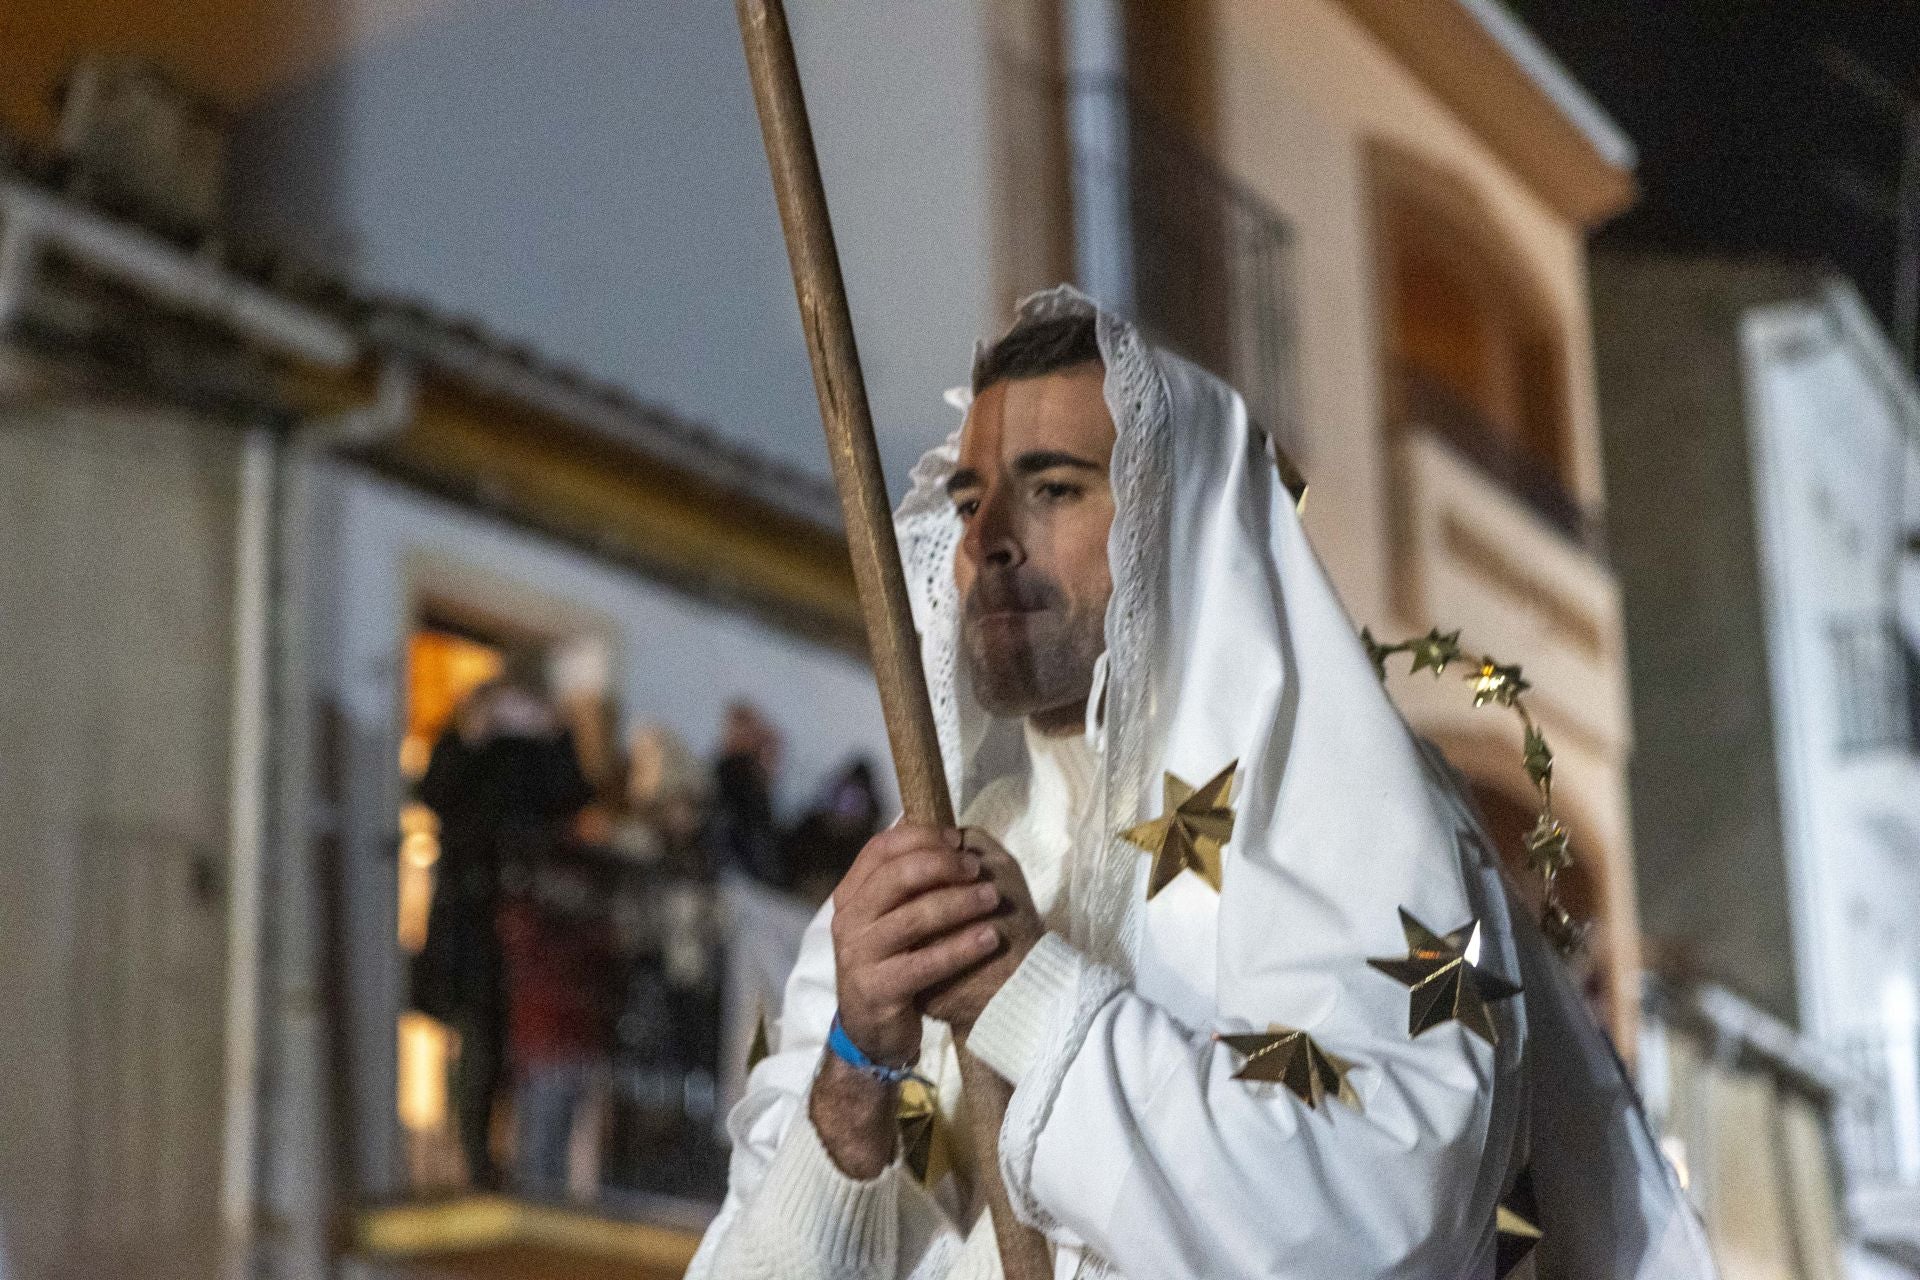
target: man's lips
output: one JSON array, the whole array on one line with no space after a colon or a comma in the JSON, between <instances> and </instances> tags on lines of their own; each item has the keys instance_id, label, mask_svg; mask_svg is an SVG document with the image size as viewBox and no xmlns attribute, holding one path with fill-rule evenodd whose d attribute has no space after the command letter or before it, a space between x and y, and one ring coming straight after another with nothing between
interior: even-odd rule
<instances>
[{"instance_id":1,"label":"man's lips","mask_svg":"<svg viewBox=\"0 0 1920 1280\"><path fill-rule=\"evenodd\" d=\"M1047 644L1055 630L1050 609L1025 610L1007 609L977 613L968 620L967 631L973 644L1003 649L1009 646L1023 650Z\"/></svg>"}]
</instances>

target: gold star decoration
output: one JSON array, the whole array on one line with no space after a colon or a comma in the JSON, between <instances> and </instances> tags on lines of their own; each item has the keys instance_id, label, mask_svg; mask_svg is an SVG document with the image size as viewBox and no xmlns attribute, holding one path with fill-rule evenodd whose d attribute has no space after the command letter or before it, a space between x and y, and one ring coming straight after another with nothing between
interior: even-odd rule
<instances>
[{"instance_id":1,"label":"gold star decoration","mask_svg":"<svg viewBox=\"0 0 1920 1280\"><path fill-rule=\"evenodd\" d=\"M1368 958L1367 964L1410 988L1409 1034L1415 1036L1453 1019L1491 1044L1497 1044L1497 1032L1487 1002L1518 994L1520 987L1470 963L1466 957L1480 923L1476 919L1442 936L1425 927L1403 907L1399 912L1409 954L1403 958Z\"/></svg>"},{"instance_id":2,"label":"gold star decoration","mask_svg":"<svg viewBox=\"0 0 1920 1280\"><path fill-rule=\"evenodd\" d=\"M1360 1098L1346 1077L1355 1064L1324 1051L1307 1032L1272 1024L1266 1033L1221 1034L1216 1038L1246 1058L1233 1079L1282 1084L1314 1110L1328 1094L1356 1110L1361 1110Z\"/></svg>"},{"instance_id":3,"label":"gold star decoration","mask_svg":"<svg viewBox=\"0 0 1920 1280\"><path fill-rule=\"evenodd\" d=\"M1417 673L1424 669L1431 669L1436 679L1442 675L1450 663L1460 659L1462 655L1459 639L1461 632L1457 630L1443 634L1435 627L1427 635L1413 642L1411 648L1412 660L1411 673Z\"/></svg>"},{"instance_id":4,"label":"gold star decoration","mask_svg":"<svg viewBox=\"0 0 1920 1280\"><path fill-rule=\"evenodd\" d=\"M1237 763L1236 759L1197 790L1169 772L1164 777L1164 815L1125 831L1123 838L1154 855L1146 895L1150 900L1183 870L1191 870L1218 892L1222 883L1222 850L1234 830L1235 814L1228 804Z\"/></svg>"},{"instance_id":5,"label":"gold star decoration","mask_svg":"<svg viewBox=\"0 0 1920 1280\"><path fill-rule=\"evenodd\" d=\"M1505 1280L1537 1247L1544 1234L1538 1223L1539 1218L1530 1168L1523 1168L1517 1176L1513 1186L1498 1206L1496 1216L1496 1280Z\"/></svg>"},{"instance_id":6,"label":"gold star decoration","mask_svg":"<svg viewBox=\"0 0 1920 1280\"><path fill-rule=\"evenodd\" d=\"M1385 659L1394 651L1396 647L1384 645L1375 638L1368 627L1362 627L1360 638L1378 678L1384 681L1386 677Z\"/></svg>"},{"instance_id":7,"label":"gold star decoration","mask_svg":"<svg viewBox=\"0 0 1920 1280\"><path fill-rule=\"evenodd\" d=\"M759 1063L770 1055L770 1038L764 1006L758 1010L754 1032L747 1052L745 1064L746 1071L750 1074Z\"/></svg>"},{"instance_id":8,"label":"gold star decoration","mask_svg":"<svg viewBox=\"0 0 1920 1280\"><path fill-rule=\"evenodd\" d=\"M1569 834L1561 823L1550 815L1543 813L1523 840L1530 869L1543 874L1556 874L1568 868L1572 862Z\"/></svg>"},{"instance_id":9,"label":"gold star decoration","mask_svg":"<svg viewBox=\"0 0 1920 1280\"><path fill-rule=\"evenodd\" d=\"M1284 488L1294 500L1297 513L1303 511L1309 486L1306 479L1276 439L1269 437L1278 472Z\"/></svg>"},{"instance_id":10,"label":"gold star decoration","mask_svg":"<svg viewBox=\"0 0 1920 1280\"><path fill-rule=\"evenodd\" d=\"M1460 631L1443 632L1435 625L1424 635L1385 644L1363 627L1359 637L1378 678L1386 679L1388 659L1401 654L1411 655L1409 674L1431 669L1437 679L1455 662L1465 665L1474 708L1492 705L1513 711L1523 727L1522 763L1540 801L1538 822L1525 839L1529 866L1542 880L1541 928L1562 952L1569 955L1581 945L1586 931L1569 917L1557 896L1556 877L1573 864L1569 833L1554 814L1552 793L1553 753L1523 699L1530 686L1518 665L1502 664L1491 656L1466 652L1459 644Z\"/></svg>"},{"instance_id":11,"label":"gold star decoration","mask_svg":"<svg viewBox=\"0 0 1920 1280\"><path fill-rule=\"evenodd\" d=\"M908 1079L901 1084L896 1115L896 1123L904 1160L916 1178L925 1186L932 1187L952 1167L944 1119L939 1110L934 1090L920 1079Z\"/></svg>"},{"instance_id":12,"label":"gold star decoration","mask_svg":"<svg viewBox=\"0 0 1920 1280\"><path fill-rule=\"evenodd\" d=\"M1468 680L1473 684L1473 706L1480 707L1491 701L1506 707L1512 707L1517 697L1532 686L1523 678L1520 666L1499 664L1490 659L1485 659L1469 673Z\"/></svg>"},{"instance_id":13,"label":"gold star decoration","mask_svg":"<svg viewBox=\"0 0 1920 1280\"><path fill-rule=\"evenodd\" d=\"M1536 788L1545 788L1551 785L1553 758L1551 750L1538 728L1529 721L1525 727L1523 751L1523 765L1530 780Z\"/></svg>"},{"instance_id":14,"label":"gold star decoration","mask_svg":"<svg viewBox=\"0 0 1920 1280\"><path fill-rule=\"evenodd\" d=\"M1548 939L1562 954L1570 955L1581 949L1585 944L1589 928L1588 923L1574 920L1558 901L1548 901L1543 909L1539 925Z\"/></svg>"}]
</instances>

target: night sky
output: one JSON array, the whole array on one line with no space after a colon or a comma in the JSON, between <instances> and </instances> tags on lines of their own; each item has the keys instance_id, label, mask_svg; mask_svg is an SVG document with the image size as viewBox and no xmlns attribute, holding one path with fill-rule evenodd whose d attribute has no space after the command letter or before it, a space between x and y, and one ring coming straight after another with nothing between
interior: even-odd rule
<instances>
[{"instance_id":1,"label":"night sky","mask_svg":"<svg viewBox=\"0 0 1920 1280\"><path fill-rule=\"evenodd\" d=\"M1911 97L1907 112L1920 123L1920 0L1850 3L1710 0L1506 0L1510 8L1543 40L1634 140L1640 151L1641 204L1599 232L1599 243L1630 243L1773 256L1834 267L1850 276L1884 322L1891 316L1903 119L1900 105L1859 81L1876 78Z\"/></svg>"}]
</instances>

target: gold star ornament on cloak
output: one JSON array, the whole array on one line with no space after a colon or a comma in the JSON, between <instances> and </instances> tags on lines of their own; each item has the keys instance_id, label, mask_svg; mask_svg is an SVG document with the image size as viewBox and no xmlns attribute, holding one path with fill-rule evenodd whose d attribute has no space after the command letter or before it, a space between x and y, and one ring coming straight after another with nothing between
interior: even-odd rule
<instances>
[{"instance_id":1,"label":"gold star ornament on cloak","mask_svg":"<svg viewBox=\"0 0 1920 1280\"><path fill-rule=\"evenodd\" d=\"M1471 963L1467 957L1480 923L1476 919L1446 934L1435 934L1403 908L1399 912L1409 954L1403 958L1369 958L1367 964L1410 988L1409 1035L1419 1035L1447 1021L1457 1021L1492 1045L1497 1043L1497 1031L1487 1003L1517 994L1521 988Z\"/></svg>"},{"instance_id":2,"label":"gold star ornament on cloak","mask_svg":"<svg viewBox=\"0 0 1920 1280\"><path fill-rule=\"evenodd\" d=\"M759 1063L771 1054L769 1031L764 1006L757 1013L755 1028L747 1053L745 1063L746 1071L750 1074Z\"/></svg>"},{"instance_id":3,"label":"gold star ornament on cloak","mask_svg":"<svg viewBox=\"0 0 1920 1280\"><path fill-rule=\"evenodd\" d=\"M1196 790L1170 772L1164 778L1164 811L1162 816L1124 831L1123 838L1153 855L1146 895L1150 900L1184 870L1191 870L1218 892L1222 883L1222 851L1234 828L1235 814L1228 804L1238 761L1234 761Z\"/></svg>"},{"instance_id":4,"label":"gold star ornament on cloak","mask_svg":"<svg viewBox=\"0 0 1920 1280\"><path fill-rule=\"evenodd\" d=\"M1221 1034L1216 1038L1246 1058L1233 1079L1281 1084L1315 1110L1322 1099L1330 1095L1357 1111L1361 1109L1360 1097L1346 1078L1355 1064L1324 1051L1305 1031L1274 1025L1265 1033Z\"/></svg>"},{"instance_id":5,"label":"gold star ornament on cloak","mask_svg":"<svg viewBox=\"0 0 1920 1280\"><path fill-rule=\"evenodd\" d=\"M896 1113L896 1123L903 1159L912 1173L924 1186L934 1187L952 1167L946 1123L939 1109L935 1092L921 1080L909 1079L901 1084Z\"/></svg>"},{"instance_id":6,"label":"gold star ornament on cloak","mask_svg":"<svg viewBox=\"0 0 1920 1280\"><path fill-rule=\"evenodd\" d=\"M1530 1167L1521 1169L1513 1186L1499 1204L1496 1213L1496 1257L1495 1280L1505 1280L1537 1249L1545 1234L1539 1224L1540 1218Z\"/></svg>"}]
</instances>

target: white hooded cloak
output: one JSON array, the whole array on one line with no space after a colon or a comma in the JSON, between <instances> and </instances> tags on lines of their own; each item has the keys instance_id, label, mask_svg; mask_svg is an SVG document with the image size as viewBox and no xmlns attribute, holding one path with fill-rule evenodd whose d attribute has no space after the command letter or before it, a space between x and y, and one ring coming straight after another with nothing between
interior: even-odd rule
<instances>
[{"instance_id":1,"label":"white hooded cloak","mask_svg":"<svg viewBox=\"0 0 1920 1280\"><path fill-rule=\"evenodd\" d=\"M1619 1064L1536 929L1515 915L1495 857L1449 769L1402 722L1306 540L1268 440L1229 386L1145 342L1131 325L1064 287L1028 299L1017 323L1094 313L1115 429L1107 651L1089 725L1099 762L1047 937L981 1017L972 1046L1016 1085L1001 1137L1001 1170L1019 1215L1055 1242L1058 1276L1114 1274L1132 1279L1492 1277L1497 1204L1529 1167L1541 1207L1541 1273L1586 1280L1711 1276L1702 1232L1657 1151ZM993 1275L990 1233L954 1221L953 1182L924 1190L899 1166L867 1184L837 1174L807 1122L805 1100L836 1003L826 912L804 942L778 1031L778 1051L758 1066L733 1120L733 1184L689 1277ZM1029 755L1019 726L987 717L970 694L958 655L959 605L952 572L961 526L944 489L957 457L958 432L918 464L896 520L955 805L971 819L1028 795ZM1492 1002L1497 1045L1454 1020L1410 1036L1408 988L1365 963L1407 954L1400 910L1441 932L1479 921L1478 967L1523 987L1523 995ZM1160 813L1165 773L1197 785L1238 762L1219 891L1187 872L1147 899L1148 855L1120 834ZM1243 1061L1217 1034L1297 1027L1351 1067L1358 1107L1328 1097L1313 1109L1284 1087L1234 1079ZM949 1115L955 1076L944 1028L930 1022L922 1068L940 1080Z\"/></svg>"}]
</instances>

